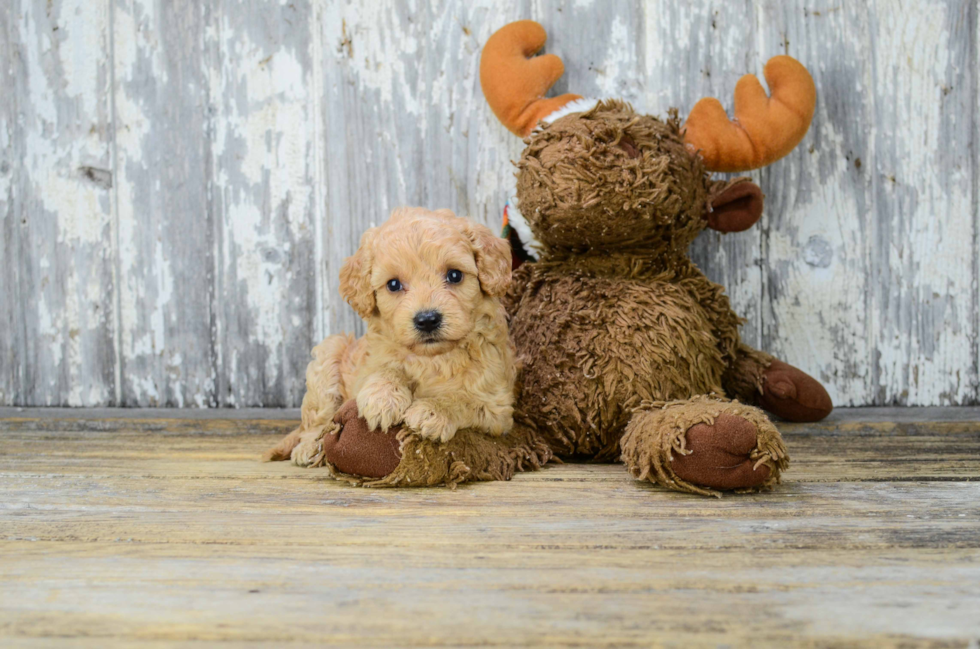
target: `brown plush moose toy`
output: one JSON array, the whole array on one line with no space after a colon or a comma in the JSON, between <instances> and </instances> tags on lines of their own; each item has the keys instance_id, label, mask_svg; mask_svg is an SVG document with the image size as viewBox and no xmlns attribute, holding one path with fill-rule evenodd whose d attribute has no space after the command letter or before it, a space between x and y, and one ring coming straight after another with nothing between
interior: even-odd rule
<instances>
[{"instance_id":1,"label":"brown plush moose toy","mask_svg":"<svg viewBox=\"0 0 980 649\"><path fill-rule=\"evenodd\" d=\"M805 68L789 56L777 56L764 67L771 97L751 74L741 78L735 90L735 121L730 121L717 99L700 100L683 125L673 113L665 120L637 113L625 102L585 100L576 95L543 98L564 71L556 55L534 56L546 42L545 29L531 20L505 25L486 42L481 59L481 83L487 101L501 122L527 143L517 166L517 195L507 214L517 255L536 259L515 269L505 304L521 370L512 432L496 439L465 429L445 444L402 433L398 445L392 435L370 430L350 407L338 413L341 431L325 441L322 462L338 477L376 486L454 485L467 480L509 479L517 469L537 468L554 457L624 462L633 476L671 489L707 495L767 488L776 483L789 460L779 433L761 408L791 421L817 421L830 413L833 404L824 388L804 372L740 342L739 320L722 288L708 280L687 256L689 245L706 226L725 233L745 230L761 218L762 191L748 179L712 181L708 171L739 172L766 166L790 152L807 132L815 104L815 85Z\"/></svg>"}]
</instances>

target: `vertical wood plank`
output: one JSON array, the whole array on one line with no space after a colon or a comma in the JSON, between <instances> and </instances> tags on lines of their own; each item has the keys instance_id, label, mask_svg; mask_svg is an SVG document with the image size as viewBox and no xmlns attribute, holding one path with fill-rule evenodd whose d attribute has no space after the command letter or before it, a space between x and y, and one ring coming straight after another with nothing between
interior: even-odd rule
<instances>
[{"instance_id":1,"label":"vertical wood plank","mask_svg":"<svg viewBox=\"0 0 980 649\"><path fill-rule=\"evenodd\" d=\"M818 89L817 106L811 127L804 141L788 156L760 172L766 196L764 265L766 275L763 320L763 348L820 379L839 406L870 403L874 396L870 388L872 357L869 312L869 238L872 226L875 142L869 125L874 124L871 17L862 5L813 7L764 0L758 3L760 63L756 71L762 79L761 66L772 56L788 53L807 65Z\"/></svg>"},{"instance_id":2,"label":"vertical wood plank","mask_svg":"<svg viewBox=\"0 0 980 649\"><path fill-rule=\"evenodd\" d=\"M972 198L973 236L974 240L972 278L973 297L971 308L973 316L973 333L972 368L974 388L973 404L980 404L980 137L977 132L980 127L980 71L980 10L974 9L970 16L973 23L970 59L973 71L973 104L970 110L972 118L972 137L970 145L971 159L973 165Z\"/></svg>"},{"instance_id":3,"label":"vertical wood plank","mask_svg":"<svg viewBox=\"0 0 980 649\"><path fill-rule=\"evenodd\" d=\"M646 4L646 76L644 92L646 111L664 117L670 108L678 108L682 120L698 100L704 97L715 97L731 112L735 84L741 75L757 69L755 9L750 1L677 3L669 0ZM724 286L735 311L747 320L740 331L743 339L748 345L760 346L763 275L761 267L763 230L761 222L746 232L723 235L712 231L704 231L692 246L691 257L710 279ZM748 175L758 182L758 172L738 175ZM632 77L635 73L627 69L622 74Z\"/></svg>"},{"instance_id":4,"label":"vertical wood plank","mask_svg":"<svg viewBox=\"0 0 980 649\"><path fill-rule=\"evenodd\" d=\"M116 132L116 204L119 250L122 399L128 406L216 406L212 328L213 225L208 210L209 127L207 78L204 53L205 6L194 0L115 0L113 11Z\"/></svg>"},{"instance_id":5,"label":"vertical wood plank","mask_svg":"<svg viewBox=\"0 0 980 649\"><path fill-rule=\"evenodd\" d=\"M259 0L242 3L217 0L211 5L208 32L210 102L213 108L210 144L213 151L210 204L215 224L215 333L218 404L230 406L298 406L305 389L305 370L316 333L315 182L316 148L312 69L313 12L309 2L270 3Z\"/></svg>"},{"instance_id":6,"label":"vertical wood plank","mask_svg":"<svg viewBox=\"0 0 980 649\"><path fill-rule=\"evenodd\" d=\"M976 402L976 324L970 297L975 285L976 220L970 218L976 207L976 67L970 64L976 30L977 4L968 0L944 2L905 2L882 0L874 3L874 84L871 90L875 100L874 220L871 299L872 331L875 335L873 387L877 404L940 405Z\"/></svg>"},{"instance_id":7,"label":"vertical wood plank","mask_svg":"<svg viewBox=\"0 0 980 649\"><path fill-rule=\"evenodd\" d=\"M45 3L22 1L5 6L0 15L0 74L3 78L0 111L0 287L0 404L67 406L114 404L114 375L113 296L110 191L113 181L110 162L109 41L108 2L51 1Z\"/></svg>"}]
</instances>

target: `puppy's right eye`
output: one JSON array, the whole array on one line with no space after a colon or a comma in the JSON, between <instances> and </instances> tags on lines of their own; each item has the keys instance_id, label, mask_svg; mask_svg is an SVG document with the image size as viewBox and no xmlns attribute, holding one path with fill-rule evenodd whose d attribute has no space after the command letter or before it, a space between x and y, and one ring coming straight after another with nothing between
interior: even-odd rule
<instances>
[{"instance_id":1,"label":"puppy's right eye","mask_svg":"<svg viewBox=\"0 0 980 649\"><path fill-rule=\"evenodd\" d=\"M397 279L391 279L386 283L387 289L391 292L396 292L401 291L402 287L401 282Z\"/></svg>"}]
</instances>

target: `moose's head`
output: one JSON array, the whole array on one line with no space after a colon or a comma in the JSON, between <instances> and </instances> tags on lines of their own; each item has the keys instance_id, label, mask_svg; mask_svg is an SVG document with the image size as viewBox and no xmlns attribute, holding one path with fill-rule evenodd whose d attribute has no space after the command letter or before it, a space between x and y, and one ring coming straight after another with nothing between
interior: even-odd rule
<instances>
[{"instance_id":1,"label":"moose's head","mask_svg":"<svg viewBox=\"0 0 980 649\"><path fill-rule=\"evenodd\" d=\"M682 124L673 110L666 120L636 113L630 105L618 100L588 100L571 93L548 99L543 96L565 71L561 60L555 55L534 56L544 45L547 33L536 21L513 22L494 33L484 46L479 69L484 96L500 121L511 131L524 138L526 146L517 165L517 197L520 212L543 252L572 252L642 248L654 253L683 252L705 226L725 233L745 230L760 218L764 199L760 188L745 177L730 181L713 181L707 172L741 172L766 166L789 153L804 137L814 112L816 94L812 78L801 64L789 56L774 56L763 69L771 91L770 97L752 74L741 78L735 88L734 120L730 120L716 98L700 99Z\"/></svg>"}]
</instances>

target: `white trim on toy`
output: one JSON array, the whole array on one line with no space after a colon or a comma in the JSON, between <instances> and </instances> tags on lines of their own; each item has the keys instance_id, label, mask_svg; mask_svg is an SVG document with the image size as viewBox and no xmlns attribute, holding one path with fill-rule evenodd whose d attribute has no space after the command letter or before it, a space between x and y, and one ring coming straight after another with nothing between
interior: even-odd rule
<instances>
[{"instance_id":1,"label":"white trim on toy","mask_svg":"<svg viewBox=\"0 0 980 649\"><path fill-rule=\"evenodd\" d=\"M596 106L600 100L595 98L581 98L566 104L557 110L544 117L541 121L549 124L569 114L589 111Z\"/></svg>"},{"instance_id":2,"label":"white trim on toy","mask_svg":"<svg viewBox=\"0 0 980 649\"><path fill-rule=\"evenodd\" d=\"M518 207L518 200L515 194L507 202L507 211L508 223L516 232L520 240L529 256L536 261L540 258L540 244L534 237L527 221Z\"/></svg>"}]
</instances>

